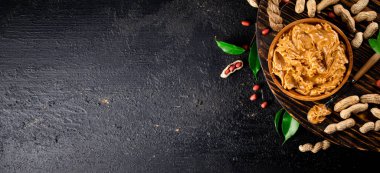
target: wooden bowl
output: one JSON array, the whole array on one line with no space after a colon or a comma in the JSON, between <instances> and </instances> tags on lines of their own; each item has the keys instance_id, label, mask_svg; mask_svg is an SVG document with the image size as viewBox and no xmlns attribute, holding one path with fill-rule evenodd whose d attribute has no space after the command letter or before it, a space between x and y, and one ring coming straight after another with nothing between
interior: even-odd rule
<instances>
[{"instance_id":1,"label":"wooden bowl","mask_svg":"<svg viewBox=\"0 0 380 173\"><path fill-rule=\"evenodd\" d=\"M268 56L268 65L270 74L276 86L284 93L289 96L299 100L308 101L314 101L321 100L330 96L337 92L347 81L350 75L353 65L353 54L351 46L349 41L346 36L338 27L331 23L325 20L316 18L305 18L307 19L303 19L295 21L289 24L280 31L276 36L272 42L269 49ZM284 89L280 82L278 77L273 73L272 72L272 62L274 50L276 46L278 41L284 33L286 33L296 25L301 23L308 23L310 24L325 23L329 24L338 34L341 42L342 41L343 41L346 47L346 53L349 62L348 65L346 63L347 70L342 82L333 91L327 92L321 95L317 96L311 96L303 95L293 90L288 90Z\"/></svg>"}]
</instances>

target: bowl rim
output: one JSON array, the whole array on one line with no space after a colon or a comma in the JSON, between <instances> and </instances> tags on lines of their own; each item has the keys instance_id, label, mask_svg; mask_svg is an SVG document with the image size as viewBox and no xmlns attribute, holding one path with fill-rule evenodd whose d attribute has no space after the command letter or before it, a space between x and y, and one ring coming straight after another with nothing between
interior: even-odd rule
<instances>
[{"instance_id":1,"label":"bowl rim","mask_svg":"<svg viewBox=\"0 0 380 173\"><path fill-rule=\"evenodd\" d=\"M308 101L315 101L324 99L331 96L341 89L345 83L346 83L351 73L353 65L353 55L352 48L350 42L345 34L343 33L341 29L340 29L329 21L317 18L305 18L307 19L302 19L294 21L287 25L279 32L277 34L273 40L269 48L268 55L268 66L270 75L272 79L275 84L281 91L282 92L291 97L299 100ZM341 83L333 90L327 93L318 96L314 96L302 95L293 90L288 90L284 89L279 81L272 71L272 62L274 50L275 46L276 46L278 41L282 35L294 26L301 23L326 23L330 25L333 29L333 30L337 32L340 38L342 38L344 43L346 47L346 54L348 57L348 67L346 71L346 74L343 79Z\"/></svg>"}]
</instances>

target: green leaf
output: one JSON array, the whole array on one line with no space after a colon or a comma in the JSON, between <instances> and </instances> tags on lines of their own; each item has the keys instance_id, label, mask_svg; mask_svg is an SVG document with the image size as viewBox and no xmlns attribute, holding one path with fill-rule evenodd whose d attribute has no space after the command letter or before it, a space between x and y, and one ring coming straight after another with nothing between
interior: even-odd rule
<instances>
[{"instance_id":1,"label":"green leaf","mask_svg":"<svg viewBox=\"0 0 380 173\"><path fill-rule=\"evenodd\" d=\"M371 47L376 53L380 54L380 31L377 36L377 39L370 39L368 40Z\"/></svg>"},{"instance_id":2,"label":"green leaf","mask_svg":"<svg viewBox=\"0 0 380 173\"><path fill-rule=\"evenodd\" d=\"M215 40L217 44L217 46L223 50L223 52L227 53L228 54L235 55L239 55L245 52L245 49L241 47L228 43L222 41L218 41L215 37Z\"/></svg>"},{"instance_id":3,"label":"green leaf","mask_svg":"<svg viewBox=\"0 0 380 173\"><path fill-rule=\"evenodd\" d=\"M250 68L256 80L257 80L257 74L259 71L261 67L260 64L257 48L257 44L255 43L253 43L250 49L249 57L248 59Z\"/></svg>"},{"instance_id":4,"label":"green leaf","mask_svg":"<svg viewBox=\"0 0 380 173\"><path fill-rule=\"evenodd\" d=\"M275 116L274 123L276 132L279 134L279 130L280 124L279 124L281 116L283 115L284 111L284 109L280 109L276 114Z\"/></svg>"},{"instance_id":5,"label":"green leaf","mask_svg":"<svg viewBox=\"0 0 380 173\"><path fill-rule=\"evenodd\" d=\"M285 138L283 144L296 133L299 127L299 123L291 117L291 115L286 111L283 116L282 123L282 132Z\"/></svg>"},{"instance_id":6,"label":"green leaf","mask_svg":"<svg viewBox=\"0 0 380 173\"><path fill-rule=\"evenodd\" d=\"M380 54L380 40L370 39L369 38L369 43L371 47L376 53Z\"/></svg>"}]
</instances>

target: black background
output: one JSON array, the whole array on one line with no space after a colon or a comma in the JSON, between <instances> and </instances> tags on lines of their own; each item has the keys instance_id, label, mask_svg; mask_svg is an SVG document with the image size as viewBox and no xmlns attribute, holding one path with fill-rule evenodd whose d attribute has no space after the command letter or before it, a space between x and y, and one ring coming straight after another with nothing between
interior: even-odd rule
<instances>
[{"instance_id":1,"label":"black background","mask_svg":"<svg viewBox=\"0 0 380 173\"><path fill-rule=\"evenodd\" d=\"M240 45L249 43L254 33L254 26L242 27L240 20L255 20L256 11L244 0L174 0L160 1L138 0L134 1L48 0L1 0L0 6L0 172L214 172L268 172L277 170L319 172L340 170L346 168L362 169L375 166L371 161L379 160L379 154L332 146L329 150L316 154L298 152L298 145L309 142L315 142L323 140L300 127L295 137L282 146L282 138L275 132L273 122L274 114L280 107L269 90L261 73L260 83L264 89L264 98L269 101L268 109L260 109L260 101L252 102L247 98L252 94L253 76L247 67L226 79L220 79L219 74L226 65L237 59L247 60L247 55L231 56L223 53L215 46L214 37ZM110 104L102 102L105 98Z\"/></svg>"}]
</instances>

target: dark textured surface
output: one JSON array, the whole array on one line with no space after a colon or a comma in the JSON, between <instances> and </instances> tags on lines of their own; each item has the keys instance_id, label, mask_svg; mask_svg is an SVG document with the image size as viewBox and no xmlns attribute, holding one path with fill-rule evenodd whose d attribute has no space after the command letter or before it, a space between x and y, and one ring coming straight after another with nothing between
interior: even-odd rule
<instances>
[{"instance_id":1,"label":"dark textured surface","mask_svg":"<svg viewBox=\"0 0 380 173\"><path fill-rule=\"evenodd\" d=\"M347 168L358 168L374 166L371 162L379 159L379 153L362 152L334 146L329 150L315 155L298 152L298 144L322 140L301 128L295 137L283 146L273 127L273 115L279 107L260 74L265 94L270 103L268 109L261 110L258 102L251 102L247 99L251 93L252 75L247 67L225 80L218 77L224 66L236 59L247 59L246 55L239 57L225 55L214 45L213 36L238 44L248 43L254 32L254 27L245 28L239 24L242 19L254 20L256 12L243 0L230 1L222 0L203 1L199 0L143 1L62 1L58 0L42 1L0 1L0 172L181 172L258 172L282 169L291 171L298 170L317 172Z\"/></svg>"}]
</instances>

